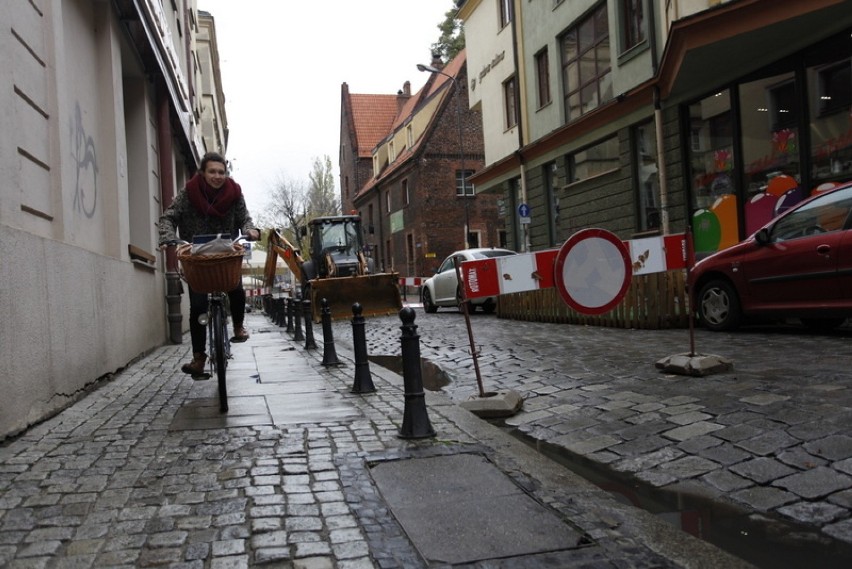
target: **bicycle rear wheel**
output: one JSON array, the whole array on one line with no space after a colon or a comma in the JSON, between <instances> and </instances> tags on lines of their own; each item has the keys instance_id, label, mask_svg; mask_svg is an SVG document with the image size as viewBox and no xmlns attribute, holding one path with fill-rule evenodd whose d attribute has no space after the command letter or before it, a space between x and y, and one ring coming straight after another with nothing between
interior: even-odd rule
<instances>
[{"instance_id":1,"label":"bicycle rear wheel","mask_svg":"<svg viewBox=\"0 0 852 569\"><path fill-rule=\"evenodd\" d=\"M208 325L212 327L213 337L213 360L218 382L218 389L220 404L220 412L228 412L228 405L226 379L226 371L227 359L226 346L227 336L226 323L223 306L217 304L212 311L212 318Z\"/></svg>"}]
</instances>

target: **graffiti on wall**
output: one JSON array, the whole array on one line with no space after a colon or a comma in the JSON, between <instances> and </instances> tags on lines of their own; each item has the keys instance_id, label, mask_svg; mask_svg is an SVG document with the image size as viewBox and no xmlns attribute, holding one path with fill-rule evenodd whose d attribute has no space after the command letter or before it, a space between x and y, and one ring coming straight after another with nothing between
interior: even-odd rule
<instances>
[{"instance_id":1,"label":"graffiti on wall","mask_svg":"<svg viewBox=\"0 0 852 569\"><path fill-rule=\"evenodd\" d=\"M88 218L92 218L96 210L97 202L97 190L98 174L97 155L93 138L87 134L83 124L81 108L78 101L75 108L75 116L74 123L71 128L71 139L72 157L76 163L76 179L73 206L75 211L81 212Z\"/></svg>"}]
</instances>

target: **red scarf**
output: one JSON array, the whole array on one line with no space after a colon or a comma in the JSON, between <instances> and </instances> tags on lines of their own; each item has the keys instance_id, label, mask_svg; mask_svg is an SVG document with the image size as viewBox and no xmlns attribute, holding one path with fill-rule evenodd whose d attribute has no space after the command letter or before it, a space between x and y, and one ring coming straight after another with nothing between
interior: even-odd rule
<instances>
[{"instance_id":1,"label":"red scarf","mask_svg":"<svg viewBox=\"0 0 852 569\"><path fill-rule=\"evenodd\" d=\"M224 185L217 190L208 185L201 174L196 174L185 184L189 200L195 209L202 215L223 218L234 204L242 195L240 186L230 178L226 178Z\"/></svg>"}]
</instances>

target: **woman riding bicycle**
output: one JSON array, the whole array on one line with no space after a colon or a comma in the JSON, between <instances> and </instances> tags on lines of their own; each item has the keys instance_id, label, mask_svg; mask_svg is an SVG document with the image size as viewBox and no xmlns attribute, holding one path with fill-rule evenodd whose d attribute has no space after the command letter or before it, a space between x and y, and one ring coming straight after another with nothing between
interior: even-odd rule
<instances>
[{"instance_id":1,"label":"woman riding bicycle","mask_svg":"<svg viewBox=\"0 0 852 569\"><path fill-rule=\"evenodd\" d=\"M159 243L161 248L176 240L176 231L182 241L192 242L195 235L220 233L230 235L242 232L248 240L260 239L260 231L254 226L239 185L229 178L225 158L219 154L211 152L203 156L199 172L193 176L176 196L171 206L164 212L159 221ZM193 353L192 361L182 366L182 371L195 377L203 377L207 356L205 326L198 322L198 317L207 312L208 295L194 291L189 286L190 312L190 330ZM232 342L245 342L249 336L244 326L246 295L241 283L236 289L228 292L234 331Z\"/></svg>"}]
</instances>

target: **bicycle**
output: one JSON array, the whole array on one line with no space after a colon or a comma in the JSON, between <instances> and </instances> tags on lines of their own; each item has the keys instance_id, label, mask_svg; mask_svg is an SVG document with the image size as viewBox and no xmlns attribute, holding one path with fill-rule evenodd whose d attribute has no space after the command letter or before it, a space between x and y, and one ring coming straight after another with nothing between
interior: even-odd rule
<instances>
[{"instance_id":1,"label":"bicycle","mask_svg":"<svg viewBox=\"0 0 852 569\"><path fill-rule=\"evenodd\" d=\"M229 409L227 393L227 367L231 354L230 339L228 333L228 292L238 286L241 278L241 269L243 254L241 248L235 248L243 236L228 242L223 251L209 253L193 254L192 248L216 240L223 240L221 235L197 235L192 244L185 242L169 243L178 245L178 259L181 264L181 276L195 292L208 293L208 312L198 317L198 322L207 328L210 374L206 374L205 380L215 374L217 378L220 412L225 413Z\"/></svg>"}]
</instances>

